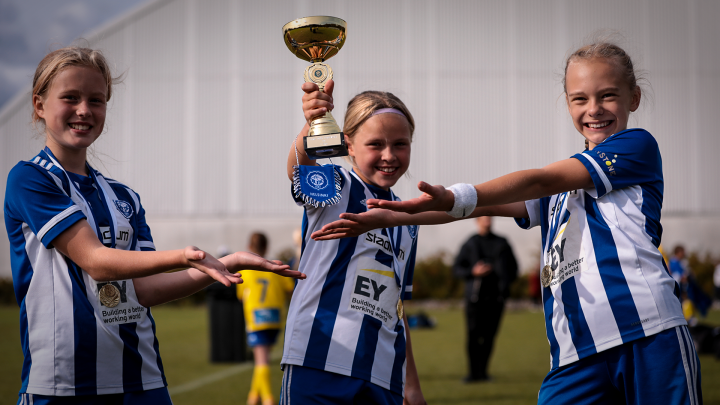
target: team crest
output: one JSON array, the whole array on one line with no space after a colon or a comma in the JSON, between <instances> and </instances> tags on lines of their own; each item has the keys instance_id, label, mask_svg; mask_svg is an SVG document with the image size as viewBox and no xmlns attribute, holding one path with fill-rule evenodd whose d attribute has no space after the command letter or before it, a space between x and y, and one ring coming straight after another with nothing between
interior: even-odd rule
<instances>
[{"instance_id":1,"label":"team crest","mask_svg":"<svg viewBox=\"0 0 720 405\"><path fill-rule=\"evenodd\" d=\"M415 239L417 237L418 227L417 225L407 225L407 228L410 235L412 239Z\"/></svg>"},{"instance_id":2,"label":"team crest","mask_svg":"<svg viewBox=\"0 0 720 405\"><path fill-rule=\"evenodd\" d=\"M326 177L322 172L318 171L311 171L308 175L306 180L307 184L317 190L320 190L324 188L328 185L328 181Z\"/></svg>"},{"instance_id":3,"label":"team crest","mask_svg":"<svg viewBox=\"0 0 720 405\"><path fill-rule=\"evenodd\" d=\"M120 200L114 200L115 205L118 210L126 219L130 219L133 213L133 211L132 207L128 202Z\"/></svg>"}]
</instances>

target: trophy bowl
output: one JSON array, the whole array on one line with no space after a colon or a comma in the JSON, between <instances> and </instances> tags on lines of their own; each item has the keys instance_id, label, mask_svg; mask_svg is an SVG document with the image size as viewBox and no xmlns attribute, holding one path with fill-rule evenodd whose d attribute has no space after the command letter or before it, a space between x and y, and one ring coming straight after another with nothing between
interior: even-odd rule
<instances>
[{"instance_id":1,"label":"trophy bowl","mask_svg":"<svg viewBox=\"0 0 720 405\"><path fill-rule=\"evenodd\" d=\"M305 81L317 84L320 91L324 91L326 83L333 79L333 70L324 61L337 54L344 44L346 37L346 22L339 18L327 16L311 16L297 19L286 24L282 28L284 41L288 49L297 57L312 64L305 69L304 77ZM344 135L331 113L327 111L324 115L311 119L308 135L303 138L304 152L312 159L326 158L349 155Z\"/></svg>"},{"instance_id":2,"label":"trophy bowl","mask_svg":"<svg viewBox=\"0 0 720 405\"><path fill-rule=\"evenodd\" d=\"M282 27L284 40L287 47L294 55L303 60L310 62L322 62L332 57L341 49L345 42L346 36L346 22L339 18L328 16L311 16L297 19L286 24Z\"/></svg>"}]
</instances>

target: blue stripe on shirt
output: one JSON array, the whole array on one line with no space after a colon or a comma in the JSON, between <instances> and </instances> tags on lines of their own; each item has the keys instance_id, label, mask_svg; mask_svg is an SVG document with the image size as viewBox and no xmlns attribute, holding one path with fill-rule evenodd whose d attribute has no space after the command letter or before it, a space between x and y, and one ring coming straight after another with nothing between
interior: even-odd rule
<instances>
[{"instance_id":1,"label":"blue stripe on shirt","mask_svg":"<svg viewBox=\"0 0 720 405\"><path fill-rule=\"evenodd\" d=\"M75 264L66 258L69 276L72 280L73 317L74 329L74 345L75 395L97 395L97 328L94 310L87 297L86 286L82 274L82 270Z\"/></svg>"},{"instance_id":2,"label":"blue stripe on shirt","mask_svg":"<svg viewBox=\"0 0 720 405\"><path fill-rule=\"evenodd\" d=\"M340 239L336 255L332 262L324 283L308 341L314 343L307 347L303 366L325 369L328 354L335 322L341 299L348 266L353 256L358 241L357 237ZM346 212L359 213L366 211L366 208L359 202L365 199L365 193L364 186L352 176L348 196L348 206Z\"/></svg>"},{"instance_id":3,"label":"blue stripe on shirt","mask_svg":"<svg viewBox=\"0 0 720 405\"><path fill-rule=\"evenodd\" d=\"M406 359L406 342L404 332L404 322L399 322L396 326L394 330L396 334L395 344L394 342L395 357L391 373L390 390L394 392L401 393L403 392L403 369Z\"/></svg>"},{"instance_id":4,"label":"blue stripe on shirt","mask_svg":"<svg viewBox=\"0 0 720 405\"><path fill-rule=\"evenodd\" d=\"M21 344L24 355L24 360L21 375L21 379L22 383L20 391L22 393L26 392L29 380L30 371L32 366L32 360L31 353L29 349L29 334L26 302L24 299L20 306L20 330L22 334L21 339Z\"/></svg>"},{"instance_id":5,"label":"blue stripe on shirt","mask_svg":"<svg viewBox=\"0 0 720 405\"><path fill-rule=\"evenodd\" d=\"M641 191L643 199L641 211L645 217L645 230L650 237L654 246L659 247L661 241L663 229L659 220L661 216L662 193L663 183L659 182L660 194L659 200L656 196L654 199L651 195L656 189L651 190L649 187L641 186Z\"/></svg>"},{"instance_id":6,"label":"blue stripe on shirt","mask_svg":"<svg viewBox=\"0 0 720 405\"><path fill-rule=\"evenodd\" d=\"M562 301L565 315L568 320L568 325L573 343L580 358L597 353L594 340L593 338L580 303L577 287L574 276L571 280L567 280L561 284L562 296Z\"/></svg>"},{"instance_id":7,"label":"blue stripe on shirt","mask_svg":"<svg viewBox=\"0 0 720 405\"><path fill-rule=\"evenodd\" d=\"M136 322L119 325L119 335L124 344L123 355L123 391L128 392L142 390L142 365L143 361L138 349L139 345L139 338L136 331L137 326Z\"/></svg>"},{"instance_id":8,"label":"blue stripe on shirt","mask_svg":"<svg viewBox=\"0 0 720 405\"><path fill-rule=\"evenodd\" d=\"M351 373L352 377L360 378L366 380L371 380L373 364L378 341L379 331L382 327L382 322L368 315L363 315L362 323L355 350Z\"/></svg>"},{"instance_id":9,"label":"blue stripe on shirt","mask_svg":"<svg viewBox=\"0 0 720 405\"><path fill-rule=\"evenodd\" d=\"M624 342L630 341L644 336L644 332L639 315L627 282L622 270L615 242L610 229L599 211L597 202L586 193L585 198L585 207L587 214L587 219L595 252L597 267L615 320Z\"/></svg>"},{"instance_id":10,"label":"blue stripe on shirt","mask_svg":"<svg viewBox=\"0 0 720 405\"><path fill-rule=\"evenodd\" d=\"M167 386L167 383L162 362L159 351L159 342L157 338L156 331L156 327L154 319L151 313L151 308L147 308L147 316L151 322L153 335L154 339L153 346L156 356L156 362L159 370L161 374L164 386Z\"/></svg>"},{"instance_id":11,"label":"blue stripe on shirt","mask_svg":"<svg viewBox=\"0 0 720 405\"><path fill-rule=\"evenodd\" d=\"M552 322L553 315L554 297L549 287L545 287L542 294L545 319L545 323L547 336L549 342L552 362L552 369L559 367L559 344L554 334Z\"/></svg>"}]
</instances>

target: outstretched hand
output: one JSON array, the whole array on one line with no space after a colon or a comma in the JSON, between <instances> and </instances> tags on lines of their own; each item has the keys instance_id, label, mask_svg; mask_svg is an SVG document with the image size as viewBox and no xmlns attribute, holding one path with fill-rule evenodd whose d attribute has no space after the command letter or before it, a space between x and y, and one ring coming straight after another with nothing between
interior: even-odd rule
<instances>
[{"instance_id":1,"label":"outstretched hand","mask_svg":"<svg viewBox=\"0 0 720 405\"><path fill-rule=\"evenodd\" d=\"M260 256L253 253L240 251L231 254L220 259L222 260L229 269L233 271L250 270L255 270L259 271L272 272L282 276L298 279L305 279L306 275L298 271L290 269L289 265L285 264L278 260L268 260Z\"/></svg>"},{"instance_id":2,"label":"outstretched hand","mask_svg":"<svg viewBox=\"0 0 720 405\"><path fill-rule=\"evenodd\" d=\"M242 282L241 275L229 272L225 265L211 255L201 250L194 246L187 246L183 252L184 256L187 261L189 266L201 271L227 287L231 286L233 284L237 284Z\"/></svg>"},{"instance_id":3,"label":"outstretched hand","mask_svg":"<svg viewBox=\"0 0 720 405\"><path fill-rule=\"evenodd\" d=\"M432 186L424 182L419 182L418 189L424 193L416 198L404 201L392 201L376 199L371 199L367 200L367 205L368 209L375 208L383 208L389 210L413 214L430 211L449 211L453 208L454 202L454 194L441 185Z\"/></svg>"},{"instance_id":4,"label":"outstretched hand","mask_svg":"<svg viewBox=\"0 0 720 405\"><path fill-rule=\"evenodd\" d=\"M355 237L371 230L390 226L394 226L393 221L394 212L383 209L373 209L360 214L346 213L339 214L341 219L325 225L319 230L312 233L311 237L315 240L329 240L350 237Z\"/></svg>"}]
</instances>

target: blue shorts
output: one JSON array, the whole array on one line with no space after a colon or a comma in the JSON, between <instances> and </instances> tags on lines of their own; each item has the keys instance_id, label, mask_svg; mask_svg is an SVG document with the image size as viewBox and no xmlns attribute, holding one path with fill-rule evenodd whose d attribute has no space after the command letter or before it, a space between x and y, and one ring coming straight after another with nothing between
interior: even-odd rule
<instances>
[{"instance_id":1,"label":"blue shorts","mask_svg":"<svg viewBox=\"0 0 720 405\"><path fill-rule=\"evenodd\" d=\"M379 405L403 405L403 396L364 380L313 368L294 365L285 365L282 383L280 405L308 405L315 404L324 405L347 404L368 405L372 404Z\"/></svg>"},{"instance_id":2,"label":"blue shorts","mask_svg":"<svg viewBox=\"0 0 720 405\"><path fill-rule=\"evenodd\" d=\"M686 326L678 326L653 335L624 344L590 356L551 371L544 380L539 393L538 404L626 404L630 405L681 404L693 405L702 403L700 364L690 335Z\"/></svg>"},{"instance_id":3,"label":"blue shorts","mask_svg":"<svg viewBox=\"0 0 720 405\"><path fill-rule=\"evenodd\" d=\"M167 387L157 389L127 393L100 395L62 396L47 396L35 394L19 394L18 405L124 405L173 405L167 389Z\"/></svg>"},{"instance_id":4,"label":"blue shorts","mask_svg":"<svg viewBox=\"0 0 720 405\"><path fill-rule=\"evenodd\" d=\"M255 332L249 332L247 335L247 342L248 346L253 347L260 345L272 346L276 343L279 329L268 329Z\"/></svg>"}]
</instances>

